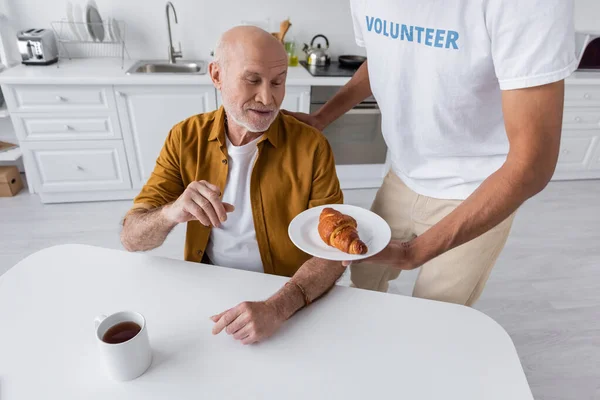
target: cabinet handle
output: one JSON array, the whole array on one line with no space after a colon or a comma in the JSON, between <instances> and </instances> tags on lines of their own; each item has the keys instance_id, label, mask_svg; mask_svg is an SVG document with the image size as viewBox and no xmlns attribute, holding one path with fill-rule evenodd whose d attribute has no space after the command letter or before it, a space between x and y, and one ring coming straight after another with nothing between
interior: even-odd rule
<instances>
[{"instance_id":1,"label":"cabinet handle","mask_svg":"<svg viewBox=\"0 0 600 400\"><path fill-rule=\"evenodd\" d=\"M82 166L78 165L77 164L76 169L79 171L84 171L84 168Z\"/></svg>"},{"instance_id":2,"label":"cabinet handle","mask_svg":"<svg viewBox=\"0 0 600 400\"><path fill-rule=\"evenodd\" d=\"M120 97L124 97L124 93L120 91L116 91L116 94Z\"/></svg>"},{"instance_id":3,"label":"cabinet handle","mask_svg":"<svg viewBox=\"0 0 600 400\"><path fill-rule=\"evenodd\" d=\"M56 100L60 102L63 102L67 100L65 97L61 96L56 96Z\"/></svg>"},{"instance_id":4,"label":"cabinet handle","mask_svg":"<svg viewBox=\"0 0 600 400\"><path fill-rule=\"evenodd\" d=\"M576 121L577 123L581 122L581 118L579 117L575 117L574 121L575 119L575 123Z\"/></svg>"},{"instance_id":5,"label":"cabinet handle","mask_svg":"<svg viewBox=\"0 0 600 400\"><path fill-rule=\"evenodd\" d=\"M585 93L583 97L586 99L590 99L591 97L592 96L588 93Z\"/></svg>"},{"instance_id":6,"label":"cabinet handle","mask_svg":"<svg viewBox=\"0 0 600 400\"><path fill-rule=\"evenodd\" d=\"M563 149L561 152L561 153L566 155L570 154L570 151L566 149Z\"/></svg>"},{"instance_id":7,"label":"cabinet handle","mask_svg":"<svg viewBox=\"0 0 600 400\"><path fill-rule=\"evenodd\" d=\"M65 125L65 130L69 131L74 129L73 128L73 127L69 125Z\"/></svg>"}]
</instances>

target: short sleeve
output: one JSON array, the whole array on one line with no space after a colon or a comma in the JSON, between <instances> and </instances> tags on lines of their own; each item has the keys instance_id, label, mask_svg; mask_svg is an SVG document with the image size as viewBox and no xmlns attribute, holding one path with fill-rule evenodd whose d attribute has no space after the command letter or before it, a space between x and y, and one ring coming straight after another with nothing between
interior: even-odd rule
<instances>
[{"instance_id":1,"label":"short sleeve","mask_svg":"<svg viewBox=\"0 0 600 400\"><path fill-rule=\"evenodd\" d=\"M309 203L309 208L330 204L343 204L343 195L336 172L334 156L331 148L328 142L324 138L317 149L313 163L313 179Z\"/></svg>"},{"instance_id":2,"label":"short sleeve","mask_svg":"<svg viewBox=\"0 0 600 400\"><path fill-rule=\"evenodd\" d=\"M183 193L184 189L180 166L181 128L176 125L170 132L157 159L155 167L147 183L145 184L140 193L134 200L134 205L131 209L150 209L160 207L174 201Z\"/></svg>"},{"instance_id":3,"label":"short sleeve","mask_svg":"<svg viewBox=\"0 0 600 400\"><path fill-rule=\"evenodd\" d=\"M365 4L364 0L350 0L350 4L354 30L356 44L361 47L365 47L361 21L363 21L365 18L364 14Z\"/></svg>"},{"instance_id":4,"label":"short sleeve","mask_svg":"<svg viewBox=\"0 0 600 400\"><path fill-rule=\"evenodd\" d=\"M486 23L491 42L491 49L494 66L501 90L511 90L544 85L562 80L569 76L577 67L578 62L575 53L574 12L573 0L524 0L518 1L488 0L486 10Z\"/></svg>"}]
</instances>

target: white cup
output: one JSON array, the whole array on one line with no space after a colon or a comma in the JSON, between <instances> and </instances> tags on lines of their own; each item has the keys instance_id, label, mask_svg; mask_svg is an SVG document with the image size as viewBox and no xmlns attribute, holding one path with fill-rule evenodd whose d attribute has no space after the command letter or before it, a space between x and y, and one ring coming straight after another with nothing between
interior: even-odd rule
<instances>
[{"instance_id":1,"label":"white cup","mask_svg":"<svg viewBox=\"0 0 600 400\"><path fill-rule=\"evenodd\" d=\"M140 313L127 311L121 311L113 314L109 316L101 315L95 318L96 334L99 350L104 361L108 374L114 379L120 381L126 381L134 379L143 374L151 364L152 356L145 319ZM137 323L142 329L131 339L121 343L114 344L106 343L102 339L108 329L122 322L128 322L128 321Z\"/></svg>"}]
</instances>

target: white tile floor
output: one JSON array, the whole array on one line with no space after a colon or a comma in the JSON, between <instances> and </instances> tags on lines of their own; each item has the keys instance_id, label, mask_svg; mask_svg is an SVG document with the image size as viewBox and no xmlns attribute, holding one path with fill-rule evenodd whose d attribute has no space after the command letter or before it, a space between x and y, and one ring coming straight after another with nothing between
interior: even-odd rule
<instances>
[{"instance_id":1,"label":"white tile floor","mask_svg":"<svg viewBox=\"0 0 600 400\"><path fill-rule=\"evenodd\" d=\"M600 400L600 181L583 181L579 182L553 182L542 194L526 203L517 215L510 238L491 277L485 292L475 307L494 318L509 332L515 343L535 398L547 400ZM56 244L81 243L113 248L121 248L118 235L120 218L129 207L130 202L112 202L42 205L37 197L23 192L15 198L0 198L0 275L31 253ZM184 228L180 227L173 232L163 246L151 253L167 257L182 258ZM416 272L402 274L391 286L391 293L410 295ZM371 195L363 193L351 193L346 196L350 203L368 207ZM345 276L340 283L347 284L349 279Z\"/></svg>"}]
</instances>

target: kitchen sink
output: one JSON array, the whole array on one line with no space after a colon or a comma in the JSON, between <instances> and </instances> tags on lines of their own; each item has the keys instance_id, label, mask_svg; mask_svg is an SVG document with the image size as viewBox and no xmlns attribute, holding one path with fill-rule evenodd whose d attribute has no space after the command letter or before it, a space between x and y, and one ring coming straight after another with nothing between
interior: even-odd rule
<instances>
[{"instance_id":1,"label":"kitchen sink","mask_svg":"<svg viewBox=\"0 0 600 400\"><path fill-rule=\"evenodd\" d=\"M161 61L140 61L134 64L126 73L129 74L171 74L194 75L201 75L206 74L207 70L206 62L202 61L182 61L172 64L167 61Z\"/></svg>"}]
</instances>

